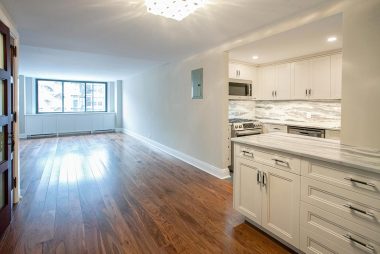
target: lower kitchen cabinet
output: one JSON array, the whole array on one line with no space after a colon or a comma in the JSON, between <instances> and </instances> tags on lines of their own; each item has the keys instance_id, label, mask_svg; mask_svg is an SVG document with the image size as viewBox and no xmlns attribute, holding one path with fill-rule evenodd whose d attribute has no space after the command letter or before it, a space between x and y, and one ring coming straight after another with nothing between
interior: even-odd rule
<instances>
[{"instance_id":1,"label":"lower kitchen cabinet","mask_svg":"<svg viewBox=\"0 0 380 254\"><path fill-rule=\"evenodd\" d=\"M262 176L259 167L249 160L241 158L236 158L234 170L234 186L237 186L234 189L234 208L242 214L251 220L258 224L261 224L262 204L262 191L261 178Z\"/></svg>"},{"instance_id":2,"label":"lower kitchen cabinet","mask_svg":"<svg viewBox=\"0 0 380 254\"><path fill-rule=\"evenodd\" d=\"M280 169L268 166L248 159L237 157L235 162L234 181L234 207L241 213L254 222L263 227L275 235L299 249L299 222L300 176L296 174L284 171Z\"/></svg>"},{"instance_id":3,"label":"lower kitchen cabinet","mask_svg":"<svg viewBox=\"0 0 380 254\"><path fill-rule=\"evenodd\" d=\"M262 226L284 240L296 247L299 248L299 215L300 185L300 176L292 173L287 172L271 167L263 166L265 167L264 176L264 182L262 206Z\"/></svg>"}]
</instances>

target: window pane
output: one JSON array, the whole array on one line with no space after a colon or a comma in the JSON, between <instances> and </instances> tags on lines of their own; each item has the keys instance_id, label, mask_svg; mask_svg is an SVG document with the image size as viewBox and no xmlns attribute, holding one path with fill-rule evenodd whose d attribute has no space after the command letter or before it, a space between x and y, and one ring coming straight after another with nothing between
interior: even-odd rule
<instances>
[{"instance_id":1,"label":"window pane","mask_svg":"<svg viewBox=\"0 0 380 254\"><path fill-rule=\"evenodd\" d=\"M64 82L64 112L84 112L85 110L85 83L69 82Z\"/></svg>"},{"instance_id":2,"label":"window pane","mask_svg":"<svg viewBox=\"0 0 380 254\"><path fill-rule=\"evenodd\" d=\"M42 113L57 112L62 112L62 82L54 81L47 81L39 80L38 83L38 112Z\"/></svg>"},{"instance_id":3,"label":"window pane","mask_svg":"<svg viewBox=\"0 0 380 254\"><path fill-rule=\"evenodd\" d=\"M104 83L87 83L86 90L86 95L87 93L86 100L86 107L87 111L95 111L93 112L100 111L106 111L106 84Z\"/></svg>"}]
</instances>

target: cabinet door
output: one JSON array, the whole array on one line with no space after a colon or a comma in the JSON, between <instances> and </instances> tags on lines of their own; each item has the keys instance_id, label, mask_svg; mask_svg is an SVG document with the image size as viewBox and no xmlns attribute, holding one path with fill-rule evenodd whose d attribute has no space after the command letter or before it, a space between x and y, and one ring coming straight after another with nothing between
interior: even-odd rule
<instances>
[{"instance_id":1,"label":"cabinet door","mask_svg":"<svg viewBox=\"0 0 380 254\"><path fill-rule=\"evenodd\" d=\"M309 97L307 93L307 90L311 88L311 65L310 60L306 60L304 61L300 61L293 63L294 67L294 91L293 98L296 99L308 99Z\"/></svg>"},{"instance_id":2,"label":"cabinet door","mask_svg":"<svg viewBox=\"0 0 380 254\"><path fill-rule=\"evenodd\" d=\"M330 56L321 57L315 58L311 60L312 78L311 93L309 94L312 99L330 99L331 95L331 60Z\"/></svg>"},{"instance_id":3,"label":"cabinet door","mask_svg":"<svg viewBox=\"0 0 380 254\"><path fill-rule=\"evenodd\" d=\"M266 166L265 173L265 178L263 194L262 226L284 240L296 247L299 248L299 213L300 191L300 176L274 168Z\"/></svg>"},{"instance_id":4,"label":"cabinet door","mask_svg":"<svg viewBox=\"0 0 380 254\"><path fill-rule=\"evenodd\" d=\"M238 78L237 71L237 65L233 63L229 63L229 78L233 78L234 79Z\"/></svg>"},{"instance_id":5,"label":"cabinet door","mask_svg":"<svg viewBox=\"0 0 380 254\"><path fill-rule=\"evenodd\" d=\"M285 64L277 65L276 67L277 73L276 77L277 77L276 87L275 92L276 90L276 99L281 100L286 100L291 98L291 66L290 62Z\"/></svg>"},{"instance_id":6,"label":"cabinet door","mask_svg":"<svg viewBox=\"0 0 380 254\"><path fill-rule=\"evenodd\" d=\"M262 197L261 186L258 180L259 169L256 163L239 157L235 157L236 159L234 163L234 208L242 214L256 223L261 224L262 201Z\"/></svg>"},{"instance_id":7,"label":"cabinet door","mask_svg":"<svg viewBox=\"0 0 380 254\"><path fill-rule=\"evenodd\" d=\"M238 70L239 68L240 72L240 79L249 80L253 82L255 84L256 75L255 71L255 67L247 65L239 64Z\"/></svg>"},{"instance_id":8,"label":"cabinet door","mask_svg":"<svg viewBox=\"0 0 380 254\"><path fill-rule=\"evenodd\" d=\"M263 67L259 69L259 80L260 94L260 98L263 100L274 100L274 92L276 85L276 71L275 66L266 66L268 67Z\"/></svg>"},{"instance_id":9,"label":"cabinet door","mask_svg":"<svg viewBox=\"0 0 380 254\"><path fill-rule=\"evenodd\" d=\"M342 54L331 55L331 98L334 99L341 99L342 87Z\"/></svg>"}]
</instances>

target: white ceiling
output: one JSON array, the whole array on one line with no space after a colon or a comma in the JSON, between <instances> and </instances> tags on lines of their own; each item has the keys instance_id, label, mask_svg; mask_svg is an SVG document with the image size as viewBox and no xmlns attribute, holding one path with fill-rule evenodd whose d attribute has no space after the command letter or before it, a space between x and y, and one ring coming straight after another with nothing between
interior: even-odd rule
<instances>
[{"instance_id":1,"label":"white ceiling","mask_svg":"<svg viewBox=\"0 0 380 254\"><path fill-rule=\"evenodd\" d=\"M230 58L235 60L257 64L262 64L309 55L330 50L341 49L343 45L342 28L342 15L338 14L288 31L263 39L241 47L234 49L230 51ZM337 41L333 42L327 42L327 38L331 36L337 37ZM251 57L258 56L259 58L255 60Z\"/></svg>"},{"instance_id":2,"label":"white ceiling","mask_svg":"<svg viewBox=\"0 0 380 254\"><path fill-rule=\"evenodd\" d=\"M20 54L20 66L19 70L20 74L27 76L39 78L74 80L107 81L114 80L121 80L126 78L147 68L151 68L157 65L157 62L132 58L121 57L81 52L43 48L28 46L22 46Z\"/></svg>"},{"instance_id":3,"label":"white ceiling","mask_svg":"<svg viewBox=\"0 0 380 254\"><path fill-rule=\"evenodd\" d=\"M21 36L21 44L36 47L85 52L97 54L139 59L133 61L148 60L148 65L143 65L144 61L140 62L139 70L150 67L152 62L163 63L194 54L236 38L239 36L307 10L316 8L322 4L329 3L336 0L210 0L208 5L180 22L147 13L143 0L0 0L12 17ZM37 64L24 60L21 65L35 65Z\"/></svg>"}]
</instances>

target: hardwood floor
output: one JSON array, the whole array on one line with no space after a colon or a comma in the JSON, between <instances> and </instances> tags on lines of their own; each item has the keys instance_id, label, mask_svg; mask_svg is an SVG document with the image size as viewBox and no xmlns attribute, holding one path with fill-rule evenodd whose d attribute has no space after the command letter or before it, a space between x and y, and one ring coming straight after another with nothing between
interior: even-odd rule
<instances>
[{"instance_id":1,"label":"hardwood floor","mask_svg":"<svg viewBox=\"0 0 380 254\"><path fill-rule=\"evenodd\" d=\"M0 243L0 254L17 253L87 253L91 254L102 253L287 253L291 252L269 237L244 222L244 218L232 209L232 184L225 180L220 180L160 151L123 134L112 133L107 134L41 139L21 141L21 192L24 198L14 209L13 220Z\"/></svg>"}]
</instances>

